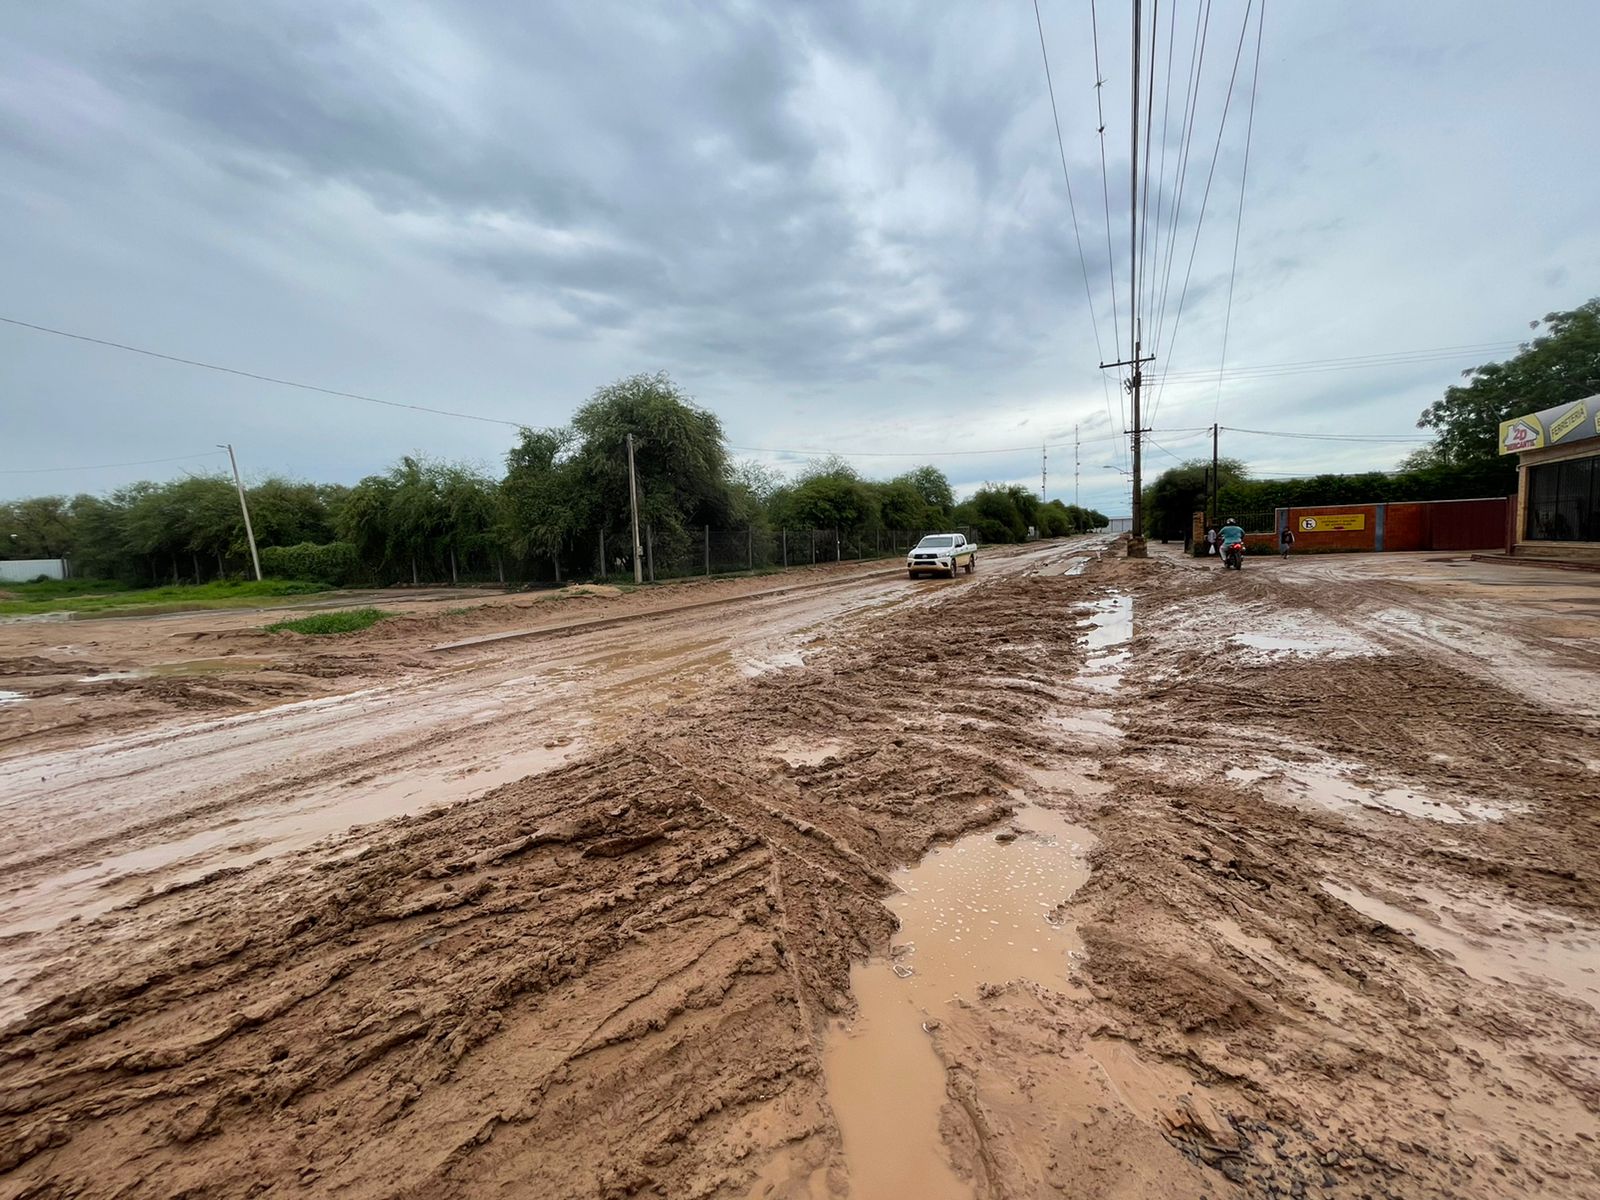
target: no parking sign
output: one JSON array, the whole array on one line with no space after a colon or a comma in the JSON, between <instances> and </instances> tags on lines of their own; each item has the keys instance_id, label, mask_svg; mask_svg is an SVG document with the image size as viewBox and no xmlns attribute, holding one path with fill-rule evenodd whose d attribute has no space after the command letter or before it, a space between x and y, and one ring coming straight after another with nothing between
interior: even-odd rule
<instances>
[{"instance_id":1,"label":"no parking sign","mask_svg":"<svg viewBox=\"0 0 1600 1200\"><path fill-rule=\"evenodd\" d=\"M1341 513L1301 517L1299 524L1300 531L1309 533L1351 530L1363 530L1365 526L1365 513Z\"/></svg>"}]
</instances>

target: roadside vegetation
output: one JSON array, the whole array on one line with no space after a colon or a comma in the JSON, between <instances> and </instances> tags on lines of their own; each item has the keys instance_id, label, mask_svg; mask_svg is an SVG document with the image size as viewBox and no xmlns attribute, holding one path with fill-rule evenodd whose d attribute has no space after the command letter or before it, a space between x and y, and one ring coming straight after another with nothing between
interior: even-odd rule
<instances>
[{"instance_id":1,"label":"roadside vegetation","mask_svg":"<svg viewBox=\"0 0 1600 1200\"><path fill-rule=\"evenodd\" d=\"M356 632L369 628L394 614L372 607L343 610L319 614L304 618L283 621L267 625L264 630L269 633L288 632L313 636L323 636Z\"/></svg>"},{"instance_id":2,"label":"roadside vegetation","mask_svg":"<svg viewBox=\"0 0 1600 1200\"><path fill-rule=\"evenodd\" d=\"M626 439L634 435L641 527L650 529L654 562L684 574L710 529L730 541L769 538L777 531L835 530L846 557L891 550L898 539L935 529L970 529L982 543L1023 541L1031 529L1048 538L1104 527L1105 515L1056 501L1043 505L1028 487L990 483L959 503L945 474L928 465L885 479L867 479L839 457L814 461L792 478L730 457L719 418L698 406L664 374L631 376L598 390L563 428L522 430L498 478L470 466L410 456L350 487L271 478L247 490L264 572L328 586L564 580L617 573L631 543ZM0 553L13 558L69 558L77 576L146 586L198 584L244 576L249 570L248 548L232 479L214 476L132 485L107 495L45 496L0 506Z\"/></svg>"},{"instance_id":3,"label":"roadside vegetation","mask_svg":"<svg viewBox=\"0 0 1600 1200\"><path fill-rule=\"evenodd\" d=\"M1262 514L1281 507L1463 499L1510 495L1516 490L1516 459L1499 454L1498 429L1503 420L1600 393L1600 297L1570 311L1551 313L1532 325L1538 332L1510 359L1464 371L1464 383L1446 389L1444 396L1421 412L1417 427L1435 431L1435 441L1405 457L1397 470L1308 476L1290 479L1251 479L1243 462L1231 457L1218 460L1218 509L1232 514ZM1146 534L1153 537L1183 538L1193 513L1205 507L1211 459L1193 458L1158 475L1143 491Z\"/></svg>"},{"instance_id":4,"label":"roadside vegetation","mask_svg":"<svg viewBox=\"0 0 1600 1200\"><path fill-rule=\"evenodd\" d=\"M324 583L268 579L263 581L219 580L197 585L128 589L113 581L78 580L2 585L0 597L0 615L24 615L62 611L84 613L156 612L183 609L216 609L258 606L275 598L305 595L330 590Z\"/></svg>"}]
</instances>

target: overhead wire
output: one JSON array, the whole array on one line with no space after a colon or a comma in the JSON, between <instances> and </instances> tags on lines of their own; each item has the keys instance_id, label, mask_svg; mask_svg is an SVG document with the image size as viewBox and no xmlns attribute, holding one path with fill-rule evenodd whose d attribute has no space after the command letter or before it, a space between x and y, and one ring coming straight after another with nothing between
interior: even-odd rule
<instances>
[{"instance_id":1,"label":"overhead wire","mask_svg":"<svg viewBox=\"0 0 1600 1200\"><path fill-rule=\"evenodd\" d=\"M1105 79L1101 70L1098 37L1097 4L1091 0L1091 31L1095 77L1094 90L1096 98L1104 223L1107 249L1107 266L1110 279L1113 310L1113 345L1120 347L1120 318L1118 307L1115 264L1116 260L1112 244L1109 196L1109 176L1105 144L1106 123L1103 106L1103 90ZM1121 424L1125 430L1128 426L1127 399L1119 386L1117 411L1121 414ZM1107 398L1108 413L1110 408L1109 387L1102 368L1100 374ZM1128 466L1128 451L1123 447L1122 454L1124 465ZM1100 362L1106 361L1103 351L1096 344ZM1037 15L1037 0L1034 1Z\"/></svg>"},{"instance_id":2,"label":"overhead wire","mask_svg":"<svg viewBox=\"0 0 1600 1200\"><path fill-rule=\"evenodd\" d=\"M1192 38L1189 76L1185 86L1185 108L1180 124L1181 129L1178 154L1175 159L1175 197L1169 226L1160 295L1151 350L1152 355L1158 355L1164 345L1165 320L1173 267L1176 258L1177 242L1194 133L1198 117L1198 102L1209 35L1209 18L1212 0L1204 0L1203 10L1197 3L1195 28Z\"/></svg>"},{"instance_id":3,"label":"overhead wire","mask_svg":"<svg viewBox=\"0 0 1600 1200\"><path fill-rule=\"evenodd\" d=\"M1197 218L1185 275L1173 324L1171 341L1165 349L1170 362L1171 347L1176 344L1196 254L1208 205L1209 195L1214 178L1229 114L1250 16L1254 6L1254 0L1247 0L1245 15L1241 23L1241 31L1225 97L1212 158ZM1153 422L1165 387L1158 385L1151 407L1151 418Z\"/></svg>"},{"instance_id":4,"label":"overhead wire","mask_svg":"<svg viewBox=\"0 0 1600 1200\"><path fill-rule=\"evenodd\" d=\"M1301 374L1330 370L1359 369L1458 359L1464 356L1508 350L1521 346L1517 341L1448 347L1420 348L1412 350L1260 364L1244 364L1226 368L1228 378ZM1209 367L1165 371L1151 374L1177 382L1210 379L1217 373Z\"/></svg>"},{"instance_id":5,"label":"overhead wire","mask_svg":"<svg viewBox=\"0 0 1600 1200\"><path fill-rule=\"evenodd\" d=\"M1164 199L1167 190L1166 161L1169 140L1170 100L1173 56L1176 39L1176 16L1178 5L1175 0L1169 6L1168 52L1165 72L1163 76L1163 118L1160 155L1156 175L1157 208L1154 226L1151 274L1153 278L1161 274L1161 233L1162 219L1165 209ZM1148 328L1153 326L1157 291L1153 288L1148 290L1145 316ZM1147 237L1147 245L1152 241Z\"/></svg>"},{"instance_id":6,"label":"overhead wire","mask_svg":"<svg viewBox=\"0 0 1600 1200\"><path fill-rule=\"evenodd\" d=\"M1138 270L1136 293L1140 298L1140 304L1134 313L1141 327L1135 335L1140 339L1143 335L1143 312L1147 292L1146 269L1149 253L1149 214L1151 163L1155 84L1158 60L1159 10L1160 0L1152 0L1149 64L1147 86L1143 179L1139 218L1140 224Z\"/></svg>"},{"instance_id":7,"label":"overhead wire","mask_svg":"<svg viewBox=\"0 0 1600 1200\"><path fill-rule=\"evenodd\" d=\"M1213 415L1214 422L1218 419L1223 385L1223 376L1231 327L1231 314L1237 270L1238 256L1253 131L1253 122L1257 96L1266 0L1262 0L1257 17L1257 39L1251 85L1248 117L1231 264Z\"/></svg>"},{"instance_id":8,"label":"overhead wire","mask_svg":"<svg viewBox=\"0 0 1600 1200\"><path fill-rule=\"evenodd\" d=\"M385 399L259 373L185 357L24 321L0 315L1 323L156 359L290 388L389 407L521 428L526 423L453 410L447 410Z\"/></svg>"},{"instance_id":9,"label":"overhead wire","mask_svg":"<svg viewBox=\"0 0 1600 1200\"><path fill-rule=\"evenodd\" d=\"M1432 441L1429 435L1339 434L1306 433L1218 426L1220 430L1226 432L1304 440L1375 444L1395 444Z\"/></svg>"},{"instance_id":10,"label":"overhead wire","mask_svg":"<svg viewBox=\"0 0 1600 1200\"><path fill-rule=\"evenodd\" d=\"M64 467L11 468L0 469L0 474L7 475L42 473L64 473L161 464L191 460L223 454L225 450L218 449L193 454L154 459Z\"/></svg>"},{"instance_id":11,"label":"overhead wire","mask_svg":"<svg viewBox=\"0 0 1600 1200\"><path fill-rule=\"evenodd\" d=\"M1058 154L1065 184L1074 233L1097 352L1098 360L1104 362L1105 358L1081 235L1065 152L1058 107L1053 87L1053 80L1038 0L1033 0L1035 15L1058 149ZM1115 419L1111 408L1110 391L1102 371L1100 375L1108 419L1115 428ZM1113 267L1112 281L1113 315L1113 336L1115 345L1117 324L1115 279ZM1102 113L1101 128L1103 167L1103 117ZM1097 73L1098 77L1098 51L1096 50Z\"/></svg>"}]
</instances>

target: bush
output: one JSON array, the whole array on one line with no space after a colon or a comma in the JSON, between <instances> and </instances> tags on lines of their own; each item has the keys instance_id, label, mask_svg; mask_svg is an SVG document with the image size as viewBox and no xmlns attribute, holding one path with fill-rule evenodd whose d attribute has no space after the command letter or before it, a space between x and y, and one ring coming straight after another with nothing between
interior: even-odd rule
<instances>
[{"instance_id":1,"label":"bush","mask_svg":"<svg viewBox=\"0 0 1600 1200\"><path fill-rule=\"evenodd\" d=\"M317 544L308 542L286 547L266 547L260 551L263 572L274 577L302 580L312 580L335 585L342 585L354 582L362 576L362 566L356 546L347 542Z\"/></svg>"},{"instance_id":2,"label":"bush","mask_svg":"<svg viewBox=\"0 0 1600 1200\"><path fill-rule=\"evenodd\" d=\"M316 636L348 633L364 630L393 614L371 607L326 613L304 618L274 623L264 627L268 633L287 632Z\"/></svg>"}]
</instances>

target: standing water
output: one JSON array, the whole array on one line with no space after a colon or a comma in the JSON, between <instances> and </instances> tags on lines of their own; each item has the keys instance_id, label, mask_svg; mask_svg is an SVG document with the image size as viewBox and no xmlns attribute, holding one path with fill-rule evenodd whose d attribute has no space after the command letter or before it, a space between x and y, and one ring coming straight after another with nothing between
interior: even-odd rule
<instances>
[{"instance_id":1,"label":"standing water","mask_svg":"<svg viewBox=\"0 0 1600 1200\"><path fill-rule=\"evenodd\" d=\"M1082 950L1074 930L1052 915L1088 877L1084 856L1091 835L1048 810L1026 805L1015 814L1010 837L990 831L965 837L895 876L902 892L888 902L901 923L887 958L876 958L852 969L851 986L860 1010L854 1022L830 1031L824 1055L830 1100L840 1127L853 1200L969 1200L973 1194L952 1169L939 1131L940 1112L946 1101L945 1071L928 1034L956 996L974 997L980 984L1026 978L1060 986L1070 977L1072 955Z\"/></svg>"}]
</instances>

